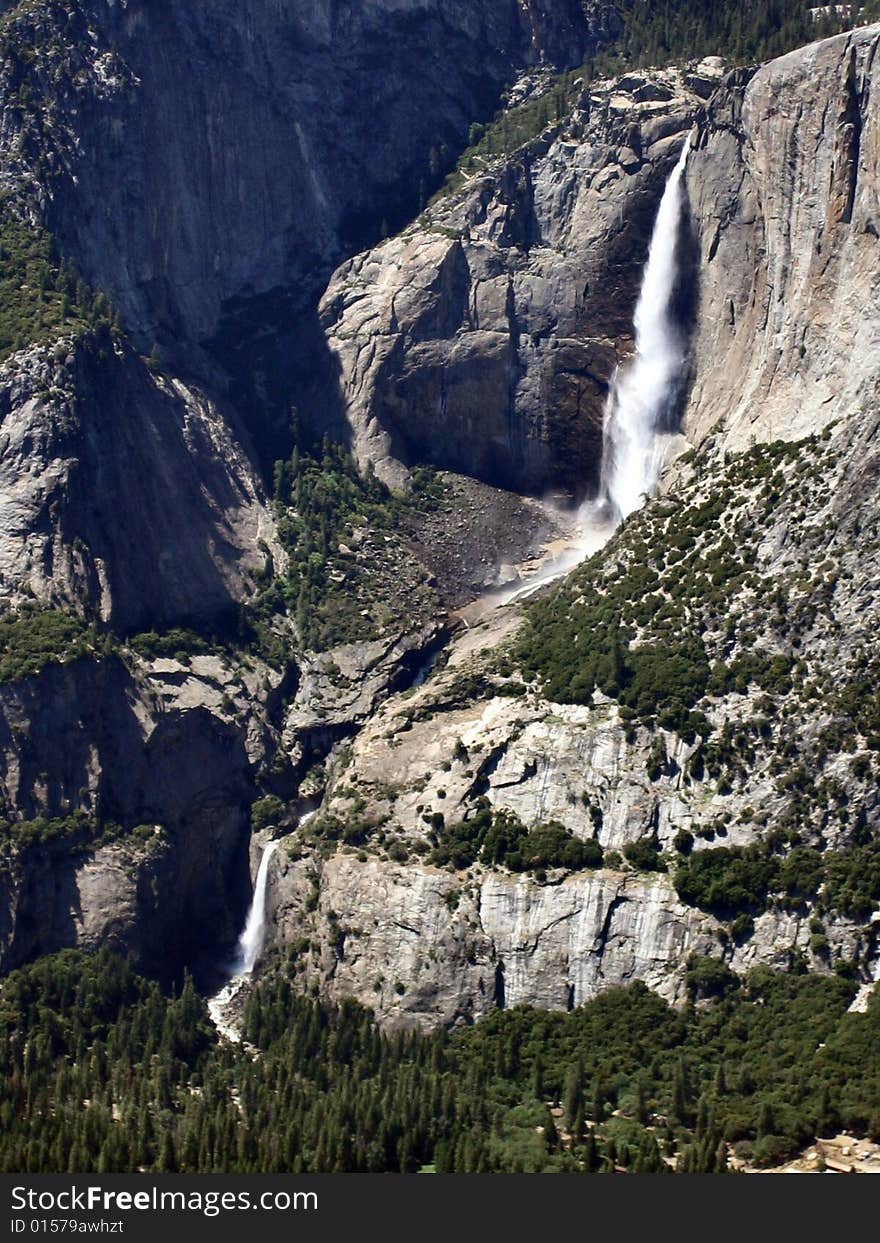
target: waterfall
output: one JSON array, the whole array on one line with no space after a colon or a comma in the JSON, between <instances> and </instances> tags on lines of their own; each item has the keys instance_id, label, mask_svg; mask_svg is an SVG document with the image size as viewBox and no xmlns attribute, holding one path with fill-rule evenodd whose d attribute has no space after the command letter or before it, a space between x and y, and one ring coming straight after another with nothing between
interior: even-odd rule
<instances>
[{"instance_id":1,"label":"waterfall","mask_svg":"<svg viewBox=\"0 0 880 1243\"><path fill-rule=\"evenodd\" d=\"M251 975L262 951L265 935L265 899L270 861L277 847L277 842L268 842L263 851L255 883L252 901L244 929L239 938L236 975Z\"/></svg>"},{"instance_id":2,"label":"waterfall","mask_svg":"<svg viewBox=\"0 0 880 1243\"><path fill-rule=\"evenodd\" d=\"M225 964L226 983L208 1001L208 1009L215 1026L222 1035L233 1042L241 1041L241 995L260 958L264 946L266 927L266 894L270 862L278 846L278 841L269 841L263 849L255 882L252 900L244 928L239 938L234 959ZM298 824L303 825L318 813L312 810L301 817Z\"/></svg>"},{"instance_id":3,"label":"waterfall","mask_svg":"<svg viewBox=\"0 0 880 1243\"><path fill-rule=\"evenodd\" d=\"M677 398L684 369L686 343L672 315L672 300L677 278L677 245L684 201L683 176L691 143L688 137L665 189L657 214L634 319L636 349L634 359L617 371L605 410L601 497L616 519L624 518L640 507L652 493L664 465L668 446L662 431Z\"/></svg>"},{"instance_id":4,"label":"waterfall","mask_svg":"<svg viewBox=\"0 0 880 1243\"><path fill-rule=\"evenodd\" d=\"M665 188L655 221L634 318L636 348L634 358L616 372L605 408L600 491L597 499L586 502L579 511L577 536L566 549L520 582L492 598L493 606L527 598L545 585L563 576L606 543L619 522L640 507L653 492L670 449L669 418L678 397L685 367L687 342L674 317L672 304L678 275L678 239L685 199L682 182L691 143L688 136Z\"/></svg>"}]
</instances>

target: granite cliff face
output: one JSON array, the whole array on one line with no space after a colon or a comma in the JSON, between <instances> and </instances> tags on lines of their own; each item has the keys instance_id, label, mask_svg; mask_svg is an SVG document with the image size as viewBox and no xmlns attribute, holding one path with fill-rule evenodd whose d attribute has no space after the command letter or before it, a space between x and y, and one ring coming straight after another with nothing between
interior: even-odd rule
<instances>
[{"instance_id":1,"label":"granite cliff face","mask_svg":"<svg viewBox=\"0 0 880 1243\"><path fill-rule=\"evenodd\" d=\"M63 606L121 633L184 622L209 630L285 563L262 473L295 401L311 430L333 432L394 485L424 461L468 476L458 495L488 497L477 483L590 495L598 482L603 408L614 369L632 352L632 314L657 201L686 134L693 135L677 309L690 342L691 372L679 415L699 455L679 461L663 481L664 492L561 597L560 613L642 564L641 594L673 593L677 565L691 566L684 628L741 675L707 695L702 734L632 721L609 696L561 705L516 667L516 608L464 632L431 668L455 621L421 617L328 654L301 653L285 676L248 652L145 661L128 645L0 687L0 793L10 822L82 812L121 827L104 840L40 840L0 857L0 963L5 968L62 945L115 942L156 971L178 966L235 937L247 903L252 800L271 792L270 832L286 839L272 860L268 892L273 962L331 998L355 995L390 1025L454 1024L503 1005L571 1006L634 978L677 1000L688 955L719 954L738 971L756 963L878 974L877 922L831 908L817 933L817 901L771 901L746 929L678 897L671 871L642 872L619 853L640 842L673 864L684 833L695 850L760 843L777 823L812 850L843 850L875 832L879 815L872 707L858 696L876 670L867 644L880 598L876 576L878 214L876 26L727 78L719 61L575 88L556 122L507 156L495 156L413 220L422 198L519 70L574 63L616 27L613 6L376 0L347 5L215 1L199 6L96 2L4 6L0 177L17 220L49 227L86 281L113 294L118 327L14 350L0 369L0 585L6 603ZM456 871L432 858L442 827L470 821L487 805L531 828L552 821L605 851L601 868L524 875L477 859ZM493 565L538 540L537 503L506 500L522 538L481 519L480 505L428 512L439 577L467 577L455 606L498 577ZM745 673L779 658L787 671L771 705ZM781 438L811 437L789 457L724 457ZM704 515L682 543L667 547L678 512ZM350 574L360 573L359 549L342 542ZM321 802L317 818L295 828L297 812ZM530 72L517 97L542 88ZM722 606L711 590L732 583Z\"/></svg>"},{"instance_id":2,"label":"granite cliff face","mask_svg":"<svg viewBox=\"0 0 880 1243\"><path fill-rule=\"evenodd\" d=\"M880 206L878 90L880 33L875 25L810 46L759 69L744 91L736 80L712 102L688 168L688 189L699 232L700 312L694 348L694 386L685 420L687 433L698 443L720 426L725 444L738 449L754 441L802 436L821 429L832 420L857 414L876 391L880 292Z\"/></svg>"},{"instance_id":3,"label":"granite cliff face","mask_svg":"<svg viewBox=\"0 0 880 1243\"><path fill-rule=\"evenodd\" d=\"M489 873L467 885L443 871L337 856L318 868L281 859L274 871L270 896L277 936L301 948L312 931L317 949L299 948L292 968L304 982L315 982L330 999L356 996L387 1025L432 1027L476 1020L500 1006L527 1004L559 1010L579 1005L607 987L638 978L676 1001L681 985L672 966L694 952L712 952L712 923L678 904L661 881L604 873L599 877L569 877L556 885L538 886L526 878ZM309 913L316 885L320 893L314 913Z\"/></svg>"},{"instance_id":4,"label":"granite cliff face","mask_svg":"<svg viewBox=\"0 0 880 1243\"><path fill-rule=\"evenodd\" d=\"M18 354L0 369L0 583L8 598L28 598L85 613L124 632L182 622L211 622L235 609L270 554L283 563L263 490L247 452L220 411L201 391L170 377L154 376L130 347L108 340L62 340L51 350L40 347Z\"/></svg>"}]
</instances>

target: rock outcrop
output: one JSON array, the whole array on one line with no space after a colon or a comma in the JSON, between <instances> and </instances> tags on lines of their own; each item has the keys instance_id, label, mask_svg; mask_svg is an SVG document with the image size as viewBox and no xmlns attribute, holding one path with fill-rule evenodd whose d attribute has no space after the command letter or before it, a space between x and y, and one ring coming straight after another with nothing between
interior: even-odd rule
<instances>
[{"instance_id":1,"label":"rock outcrop","mask_svg":"<svg viewBox=\"0 0 880 1243\"><path fill-rule=\"evenodd\" d=\"M579 1005L611 985L638 977L674 1001L682 995L680 965L689 953L712 950L715 922L678 904L663 881L611 874L568 878L557 885L538 886L529 878L491 874L465 885L445 871L337 856L323 864L287 861L282 854L273 863L270 893L276 937L299 948L295 968L304 982L316 982L329 999L355 997L374 1010L383 1025L431 1027L478 1019L496 1008L528 1004L559 1010Z\"/></svg>"},{"instance_id":2,"label":"rock outcrop","mask_svg":"<svg viewBox=\"0 0 880 1243\"><path fill-rule=\"evenodd\" d=\"M128 665L115 657L46 668L39 676L0 688L0 791L6 816L30 821L84 811L102 826L112 825L106 844L94 845L87 832L67 832L19 845L15 826L4 828L0 857L0 966L7 970L40 954L74 944L90 949L106 942L130 951L145 968L165 974L235 941L249 898L248 843L255 774L273 743L267 705L272 705L271 672L257 666L239 670L214 657L193 657L187 667L171 660Z\"/></svg>"},{"instance_id":3,"label":"rock outcrop","mask_svg":"<svg viewBox=\"0 0 880 1243\"><path fill-rule=\"evenodd\" d=\"M133 350L108 338L63 339L52 349L36 348L16 354L0 370L0 590L8 599L27 597L87 614L123 632L183 622L210 624L233 610L269 557L284 565L261 484L230 423L203 393L176 380L152 374Z\"/></svg>"},{"instance_id":4,"label":"rock outcrop","mask_svg":"<svg viewBox=\"0 0 880 1243\"><path fill-rule=\"evenodd\" d=\"M463 190L433 206L404 234L346 263L334 275L319 307L328 350L336 360L355 455L392 483L402 482L406 465L423 460L519 490L543 491L557 486L582 495L598 482L604 404L616 365L632 351L632 316L654 215L666 177L702 103L675 71L630 77L582 91L570 115L504 162L490 161L484 173L470 175Z\"/></svg>"},{"instance_id":5,"label":"rock outcrop","mask_svg":"<svg viewBox=\"0 0 880 1243\"><path fill-rule=\"evenodd\" d=\"M369 721L389 692L412 685L428 667L433 653L442 648L448 636L443 623L438 621L402 634L396 633L382 639L338 646L329 653L305 658L302 663L301 678L294 700L285 716L282 741L285 754L297 771L304 771L309 762L322 761L339 741L352 737Z\"/></svg>"}]
</instances>

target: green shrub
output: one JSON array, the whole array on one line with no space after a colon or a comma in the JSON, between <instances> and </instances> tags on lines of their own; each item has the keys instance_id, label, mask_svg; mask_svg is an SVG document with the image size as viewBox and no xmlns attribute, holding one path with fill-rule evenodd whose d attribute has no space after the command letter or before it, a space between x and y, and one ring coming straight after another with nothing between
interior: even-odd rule
<instances>
[{"instance_id":1,"label":"green shrub","mask_svg":"<svg viewBox=\"0 0 880 1243\"><path fill-rule=\"evenodd\" d=\"M220 646L220 640L207 638L192 630L177 627L161 632L154 630L136 634L128 640L129 646L139 655L147 659L166 658L177 659L184 663L190 655L211 654Z\"/></svg>"},{"instance_id":2,"label":"green shrub","mask_svg":"<svg viewBox=\"0 0 880 1243\"><path fill-rule=\"evenodd\" d=\"M297 417L293 418L293 435L296 443L289 459L275 462L274 498L278 535L287 555L286 572L277 575L269 555L261 589L244 609L244 625L258 651L275 665L287 662L291 622L300 648L321 652L342 644L375 637L385 620L433 608L434 597L408 550L404 550L405 522L415 514L438 507L441 490L432 471L422 469L417 485L407 497L394 493L369 469L362 475L349 452L325 437L321 444L301 444ZM369 535L382 532L381 547L370 550ZM401 578L401 570L412 569L412 578Z\"/></svg>"},{"instance_id":3,"label":"green shrub","mask_svg":"<svg viewBox=\"0 0 880 1243\"><path fill-rule=\"evenodd\" d=\"M476 862L487 834L492 827L493 814L490 806L486 800L471 819L444 826L437 846L432 853L430 861L439 866L450 865L457 870L464 870Z\"/></svg>"},{"instance_id":4,"label":"green shrub","mask_svg":"<svg viewBox=\"0 0 880 1243\"><path fill-rule=\"evenodd\" d=\"M756 1165L763 1168L778 1166L793 1158L798 1152L798 1145L789 1137L772 1135L765 1135L757 1141L754 1147L754 1161Z\"/></svg>"},{"instance_id":5,"label":"green shrub","mask_svg":"<svg viewBox=\"0 0 880 1243\"><path fill-rule=\"evenodd\" d=\"M535 871L541 869L559 867L574 871L602 866L603 854L601 845L593 839L584 841L577 838L563 825L553 822L527 830L514 818L499 812L494 818L492 827L487 834L481 851L481 860L488 865L502 865L515 872Z\"/></svg>"},{"instance_id":6,"label":"green shrub","mask_svg":"<svg viewBox=\"0 0 880 1243\"><path fill-rule=\"evenodd\" d=\"M848 917L861 920L869 918L880 904L880 842L874 841L836 852L828 852L822 857L826 883L821 902L824 908L837 911Z\"/></svg>"},{"instance_id":7,"label":"green shrub","mask_svg":"<svg viewBox=\"0 0 880 1243\"><path fill-rule=\"evenodd\" d=\"M440 866L449 864L457 869L467 868L478 860L487 866L502 866L513 872L533 872L539 875L549 868L563 868L574 871L602 866L603 852L600 844L594 840L581 841L557 821L527 829L515 815L507 811L493 811L487 800L482 800L474 816L468 820L443 827L439 844L432 853L431 861Z\"/></svg>"},{"instance_id":8,"label":"green shrub","mask_svg":"<svg viewBox=\"0 0 880 1243\"><path fill-rule=\"evenodd\" d=\"M779 868L779 883L784 893L796 903L814 898L824 878L825 865L822 853L809 847L797 846L781 862Z\"/></svg>"},{"instance_id":9,"label":"green shrub","mask_svg":"<svg viewBox=\"0 0 880 1243\"><path fill-rule=\"evenodd\" d=\"M880 904L880 842L873 841L835 851L821 851L796 844L787 854L778 854L787 837L779 832L749 847L721 847L698 851L679 861L674 874L674 884L681 900L724 918L753 915L764 911L771 895L777 895L785 905L796 908L815 901L821 911L834 911L850 919L867 920ZM820 937L824 930L819 923L814 930ZM744 931L747 925L743 921L738 927Z\"/></svg>"},{"instance_id":10,"label":"green shrub","mask_svg":"<svg viewBox=\"0 0 880 1243\"><path fill-rule=\"evenodd\" d=\"M631 0L619 8L623 24L623 34L602 62L607 69L675 64L709 55L721 55L741 65L750 65L772 59L800 46L849 28L853 16L847 11L819 10L805 6L798 0L776 0L772 5L762 4L757 0L715 0L710 4L695 4L690 0L671 0L661 5L645 0Z\"/></svg>"},{"instance_id":11,"label":"green shrub","mask_svg":"<svg viewBox=\"0 0 880 1243\"><path fill-rule=\"evenodd\" d=\"M722 996L729 991L739 988L740 984L739 978L722 960L711 957L692 955L688 961L685 976L685 982L688 996L693 999Z\"/></svg>"},{"instance_id":12,"label":"green shrub","mask_svg":"<svg viewBox=\"0 0 880 1243\"><path fill-rule=\"evenodd\" d=\"M273 795L269 795L255 801L251 808L251 823L254 831L261 831L269 826L278 824L285 811L285 805L279 798Z\"/></svg>"},{"instance_id":13,"label":"green shrub","mask_svg":"<svg viewBox=\"0 0 880 1243\"><path fill-rule=\"evenodd\" d=\"M60 847L66 854L89 854L114 842L124 842L133 846L151 846L160 839L161 834L157 835L153 824L144 824L127 828L113 821L101 820L81 810L64 817L41 818L30 821L0 821L0 854L44 848Z\"/></svg>"},{"instance_id":14,"label":"green shrub","mask_svg":"<svg viewBox=\"0 0 880 1243\"><path fill-rule=\"evenodd\" d=\"M733 939L738 944L746 940L753 935L755 926L752 915L741 911L732 922L730 926L730 932Z\"/></svg>"},{"instance_id":15,"label":"green shrub","mask_svg":"<svg viewBox=\"0 0 880 1243\"><path fill-rule=\"evenodd\" d=\"M647 872L654 871L662 872L666 870L666 865L661 856L657 842L650 839L643 838L634 842L628 843L624 846L623 851L624 856L629 863L638 870Z\"/></svg>"},{"instance_id":16,"label":"green shrub","mask_svg":"<svg viewBox=\"0 0 880 1243\"><path fill-rule=\"evenodd\" d=\"M713 848L697 851L677 865L674 875L674 886L679 896L684 902L701 908L721 917L732 917L741 912L751 913L765 909L768 896L778 881L778 862L766 856L759 846Z\"/></svg>"},{"instance_id":17,"label":"green shrub","mask_svg":"<svg viewBox=\"0 0 880 1243\"><path fill-rule=\"evenodd\" d=\"M0 363L16 351L32 344L49 344L64 335L109 329L114 317L105 295L90 291L71 266L61 261L50 236L7 214L0 227Z\"/></svg>"},{"instance_id":18,"label":"green shrub","mask_svg":"<svg viewBox=\"0 0 880 1243\"><path fill-rule=\"evenodd\" d=\"M94 630L75 617L59 611L26 606L15 612L0 616L0 683L14 682L35 675L48 665L73 661L93 655L98 638Z\"/></svg>"}]
</instances>

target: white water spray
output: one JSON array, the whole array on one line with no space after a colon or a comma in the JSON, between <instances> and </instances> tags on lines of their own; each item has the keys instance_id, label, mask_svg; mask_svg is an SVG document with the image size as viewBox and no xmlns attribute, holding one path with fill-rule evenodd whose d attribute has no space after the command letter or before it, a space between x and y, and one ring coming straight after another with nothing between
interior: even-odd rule
<instances>
[{"instance_id":1,"label":"white water spray","mask_svg":"<svg viewBox=\"0 0 880 1243\"><path fill-rule=\"evenodd\" d=\"M251 975L262 951L265 938L265 899L270 861L277 847L277 842L270 842L265 846L260 862L255 884L252 902L245 926L238 943L237 975Z\"/></svg>"},{"instance_id":2,"label":"white water spray","mask_svg":"<svg viewBox=\"0 0 880 1243\"><path fill-rule=\"evenodd\" d=\"M634 360L618 370L606 405L601 494L618 518L624 518L639 508L653 492L668 454L669 440L664 434L664 424L678 395L685 362L685 342L672 316L672 299L677 277L677 245L684 199L682 182L690 146L688 138L665 188L655 223L634 320L636 347Z\"/></svg>"},{"instance_id":3,"label":"white water spray","mask_svg":"<svg viewBox=\"0 0 880 1243\"><path fill-rule=\"evenodd\" d=\"M238 1023L234 1017L234 1004L238 995L253 972L263 950L266 926L266 894L269 866L278 843L269 841L265 846L260 861L251 904L245 925L238 942L235 958L229 968L231 974L222 988L208 1000L208 1010L218 1031L229 1040L237 1043L241 1038Z\"/></svg>"}]
</instances>

